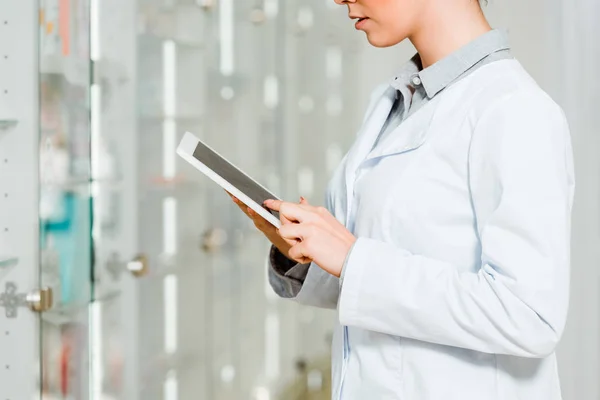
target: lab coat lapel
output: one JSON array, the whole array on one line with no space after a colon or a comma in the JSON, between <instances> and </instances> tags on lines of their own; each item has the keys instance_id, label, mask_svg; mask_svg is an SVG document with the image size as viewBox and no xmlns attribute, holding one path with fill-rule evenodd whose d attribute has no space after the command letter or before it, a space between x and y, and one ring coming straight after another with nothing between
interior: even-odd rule
<instances>
[{"instance_id":1,"label":"lab coat lapel","mask_svg":"<svg viewBox=\"0 0 600 400\"><path fill-rule=\"evenodd\" d=\"M384 92L378 100L372 111L365 121L355 143L348 154L345 171L346 195L346 225L349 221L351 211L356 173L360 165L371 151L374 143L380 132L392 108L395 98L395 89L390 86Z\"/></svg>"},{"instance_id":2,"label":"lab coat lapel","mask_svg":"<svg viewBox=\"0 0 600 400\"><path fill-rule=\"evenodd\" d=\"M383 142L370 152L364 160L365 162L374 159L399 154L417 149L425 143L435 112L436 107L430 103L414 114L410 116L385 138ZM432 103L437 100L433 99Z\"/></svg>"}]
</instances>

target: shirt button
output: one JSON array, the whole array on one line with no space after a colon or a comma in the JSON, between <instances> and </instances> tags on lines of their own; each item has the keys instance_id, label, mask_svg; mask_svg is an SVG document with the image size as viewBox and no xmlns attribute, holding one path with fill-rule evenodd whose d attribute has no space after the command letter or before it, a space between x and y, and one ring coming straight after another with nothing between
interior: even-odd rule
<instances>
[{"instance_id":1,"label":"shirt button","mask_svg":"<svg viewBox=\"0 0 600 400\"><path fill-rule=\"evenodd\" d=\"M422 85L421 84L422 82L419 76L417 75L415 75L412 79L412 83L416 86Z\"/></svg>"}]
</instances>

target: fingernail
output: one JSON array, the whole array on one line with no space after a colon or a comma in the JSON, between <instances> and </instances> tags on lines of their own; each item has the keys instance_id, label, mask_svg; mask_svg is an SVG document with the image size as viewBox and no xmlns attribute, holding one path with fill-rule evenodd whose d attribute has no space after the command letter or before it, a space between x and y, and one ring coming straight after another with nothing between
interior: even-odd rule
<instances>
[{"instance_id":1,"label":"fingernail","mask_svg":"<svg viewBox=\"0 0 600 400\"><path fill-rule=\"evenodd\" d=\"M301 203L303 201L305 201L305 199L302 195L300 198Z\"/></svg>"}]
</instances>

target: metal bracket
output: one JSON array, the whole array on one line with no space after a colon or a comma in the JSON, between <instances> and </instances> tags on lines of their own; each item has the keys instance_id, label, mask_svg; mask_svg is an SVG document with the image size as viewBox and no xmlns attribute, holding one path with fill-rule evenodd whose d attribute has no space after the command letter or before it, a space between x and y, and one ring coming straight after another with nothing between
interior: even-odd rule
<instances>
[{"instance_id":1,"label":"metal bracket","mask_svg":"<svg viewBox=\"0 0 600 400\"><path fill-rule=\"evenodd\" d=\"M0 294L0 307L5 307L5 314L7 318L17 318L17 309L20 307L27 307L36 312L42 312L46 311L52 307L53 301L52 290L48 288L37 290L27 294L22 293L18 293L17 286L14 282L6 282L5 292Z\"/></svg>"}]
</instances>

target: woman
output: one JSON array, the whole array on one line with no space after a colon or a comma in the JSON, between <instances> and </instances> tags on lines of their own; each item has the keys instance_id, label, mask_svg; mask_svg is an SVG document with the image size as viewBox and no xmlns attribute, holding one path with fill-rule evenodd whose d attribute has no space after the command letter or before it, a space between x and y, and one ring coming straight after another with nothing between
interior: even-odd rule
<instances>
[{"instance_id":1,"label":"woman","mask_svg":"<svg viewBox=\"0 0 600 400\"><path fill-rule=\"evenodd\" d=\"M333 339L333 398L346 400L385 399L422 400L561 400L555 350L565 325L568 303L570 244L570 218L574 189L574 175L569 130L562 110L541 90L511 54L504 32L491 29L475 0L335 0L348 8L350 18L357 19L356 28L365 32L370 43L378 47L391 46L409 38L419 52L388 82L375 91L357 139L330 182L325 208L313 207L302 199L300 204L269 200L264 205L281 213L282 227L278 231L234 198L272 243L270 281L277 294L302 303L337 310L338 321Z\"/></svg>"}]
</instances>

